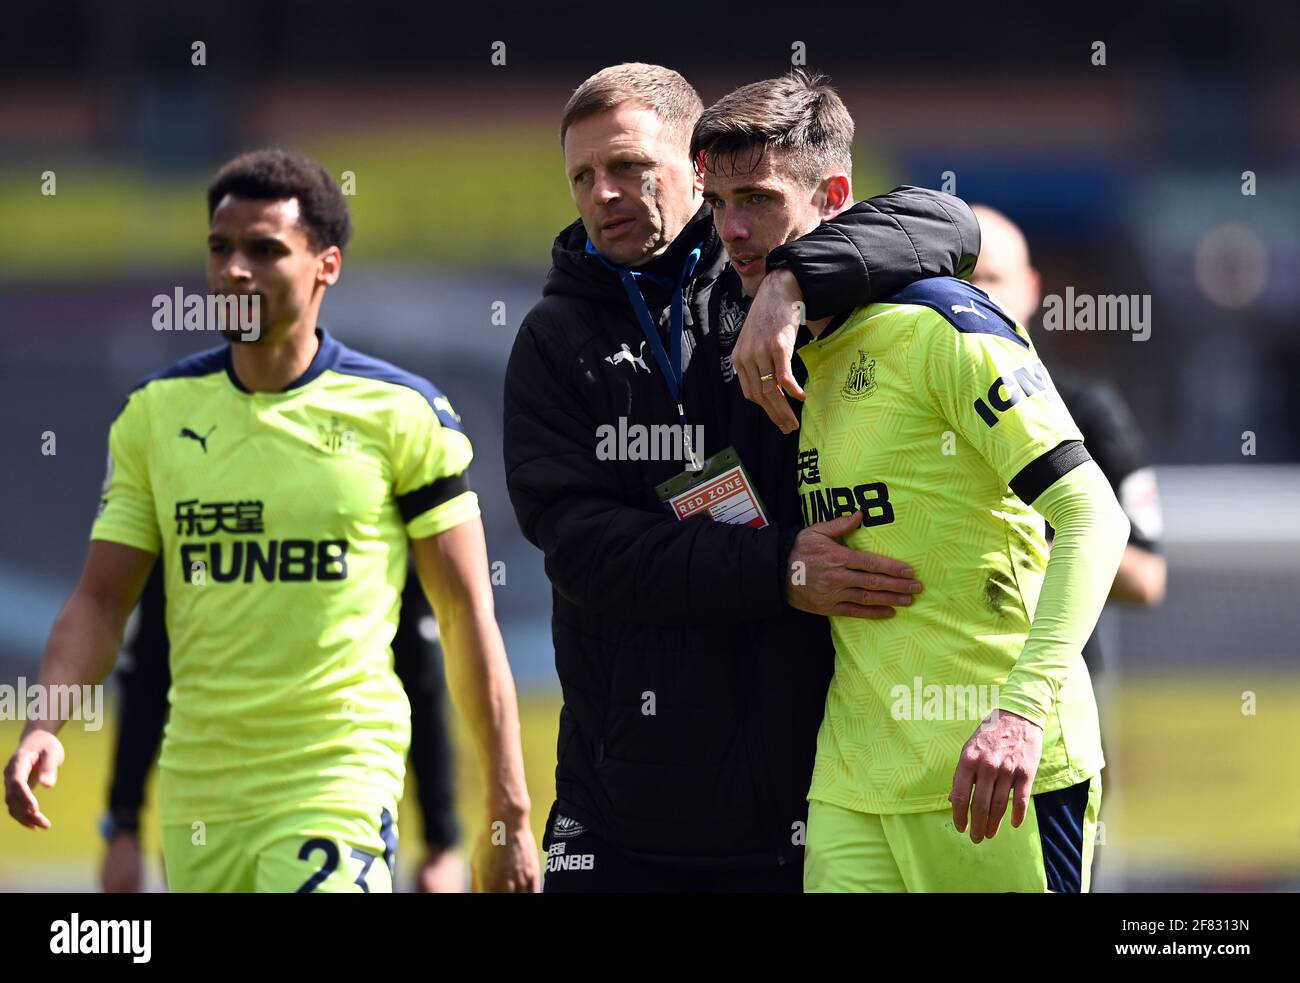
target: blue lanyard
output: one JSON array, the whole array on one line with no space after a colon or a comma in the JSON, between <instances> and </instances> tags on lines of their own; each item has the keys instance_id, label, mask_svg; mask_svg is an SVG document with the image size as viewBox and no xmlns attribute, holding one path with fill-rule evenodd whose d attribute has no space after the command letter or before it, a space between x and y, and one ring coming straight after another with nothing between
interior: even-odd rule
<instances>
[{"instance_id":1,"label":"blue lanyard","mask_svg":"<svg viewBox=\"0 0 1300 983\"><path fill-rule=\"evenodd\" d=\"M693 273L702 253L698 246L688 255L677 283L646 273L638 272L612 264L602 256L588 239L585 252L595 256L618 275L656 362L661 370L679 414L679 419L685 436L687 424L682 393L683 372L682 367L682 337L684 330L684 285ZM671 290L669 341L672 359L660 339L657 326L649 311L637 280L642 277Z\"/></svg>"}]
</instances>

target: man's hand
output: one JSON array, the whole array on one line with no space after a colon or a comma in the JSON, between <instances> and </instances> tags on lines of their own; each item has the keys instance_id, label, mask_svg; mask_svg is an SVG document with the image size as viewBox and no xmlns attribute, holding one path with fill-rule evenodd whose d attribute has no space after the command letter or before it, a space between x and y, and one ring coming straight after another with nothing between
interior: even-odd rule
<instances>
[{"instance_id":1,"label":"man's hand","mask_svg":"<svg viewBox=\"0 0 1300 983\"><path fill-rule=\"evenodd\" d=\"M25 736L4 770L5 800L10 815L19 823L29 828L49 829L52 823L41 811L31 787L32 779L45 787L53 787L57 779L57 772L64 760L64 749L58 738L47 730L34 729Z\"/></svg>"},{"instance_id":2,"label":"man's hand","mask_svg":"<svg viewBox=\"0 0 1300 983\"><path fill-rule=\"evenodd\" d=\"M1026 817L1033 785L1042 750L1043 732L1040 726L1016 714L995 709L980 725L961 752L954 776L951 798L954 825L959 833L966 832L969 812L971 841L977 844L996 835L1007 806L1009 796L1014 795L1012 806L1012 826L1019 829Z\"/></svg>"},{"instance_id":3,"label":"man's hand","mask_svg":"<svg viewBox=\"0 0 1300 983\"><path fill-rule=\"evenodd\" d=\"M539 854L533 833L525 818L522 824L505 830L505 843L493 842L500 839L491 827L478 839L472 862L472 890L476 893L537 893L540 888L540 869Z\"/></svg>"},{"instance_id":4,"label":"man's hand","mask_svg":"<svg viewBox=\"0 0 1300 983\"><path fill-rule=\"evenodd\" d=\"M79 582L54 622L44 655L39 684L54 693L52 687L98 683L106 676L120 648L126 619L138 601L156 560L154 553L100 540L92 540ZM50 820L41 812L32 789L33 782L52 788L64 759L64 748L55 733L63 724L61 720L30 721L18 747L4 771L5 801L10 815L25 827L49 829Z\"/></svg>"},{"instance_id":5,"label":"man's hand","mask_svg":"<svg viewBox=\"0 0 1300 983\"><path fill-rule=\"evenodd\" d=\"M846 547L837 541L861 525L862 513L810 526L799 533L790 554L786 595L788 603L796 609L816 614L855 617L877 620L893 617L895 606L906 606L912 604L912 596L922 590L922 585L913 578L913 569L903 562Z\"/></svg>"},{"instance_id":6,"label":"man's hand","mask_svg":"<svg viewBox=\"0 0 1300 983\"><path fill-rule=\"evenodd\" d=\"M107 843L101 874L101 888L106 893L140 893L142 885L142 862L139 835L134 832L122 830L113 834Z\"/></svg>"},{"instance_id":7,"label":"man's hand","mask_svg":"<svg viewBox=\"0 0 1300 983\"><path fill-rule=\"evenodd\" d=\"M753 300L732 354L732 363L737 372L745 397L763 407L774 424L787 434L799 428L798 420L786 399L786 393L803 402L805 394L794 378L791 366L795 339L801 320L803 295L796 278L789 270L779 268L766 276Z\"/></svg>"},{"instance_id":8,"label":"man's hand","mask_svg":"<svg viewBox=\"0 0 1300 983\"><path fill-rule=\"evenodd\" d=\"M440 849L430 848L416 873L416 889L418 893L462 893L465 885L465 864L460 852L452 846Z\"/></svg>"}]
</instances>

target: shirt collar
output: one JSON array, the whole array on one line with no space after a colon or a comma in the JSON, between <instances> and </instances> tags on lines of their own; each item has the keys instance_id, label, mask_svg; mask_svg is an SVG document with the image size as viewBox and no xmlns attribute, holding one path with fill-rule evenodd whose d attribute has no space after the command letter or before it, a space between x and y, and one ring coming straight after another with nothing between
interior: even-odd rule
<instances>
[{"instance_id":1,"label":"shirt collar","mask_svg":"<svg viewBox=\"0 0 1300 983\"><path fill-rule=\"evenodd\" d=\"M314 330L318 341L318 349L312 361L304 372L280 391L284 393L306 386L337 363L342 347L339 342L332 338L325 328L319 326ZM232 346L228 345L225 355L225 367L228 377L234 386L242 392L249 392L238 378L234 370Z\"/></svg>"}]
</instances>

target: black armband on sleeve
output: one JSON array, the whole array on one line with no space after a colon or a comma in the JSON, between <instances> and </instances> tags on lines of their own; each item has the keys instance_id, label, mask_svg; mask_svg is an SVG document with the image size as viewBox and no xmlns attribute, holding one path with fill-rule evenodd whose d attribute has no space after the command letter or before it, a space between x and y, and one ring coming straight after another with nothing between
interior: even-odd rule
<instances>
[{"instance_id":1,"label":"black armband on sleeve","mask_svg":"<svg viewBox=\"0 0 1300 983\"><path fill-rule=\"evenodd\" d=\"M471 490L467 476L464 472L439 478L427 485L397 497L396 501L403 521L408 523L425 512L445 503L458 496Z\"/></svg>"},{"instance_id":2,"label":"black armband on sleeve","mask_svg":"<svg viewBox=\"0 0 1300 983\"><path fill-rule=\"evenodd\" d=\"M1045 491L1060 478L1082 464L1092 459L1083 442L1072 440L1063 442L1025 466L1010 482L1010 488L1021 500L1030 505Z\"/></svg>"}]
</instances>

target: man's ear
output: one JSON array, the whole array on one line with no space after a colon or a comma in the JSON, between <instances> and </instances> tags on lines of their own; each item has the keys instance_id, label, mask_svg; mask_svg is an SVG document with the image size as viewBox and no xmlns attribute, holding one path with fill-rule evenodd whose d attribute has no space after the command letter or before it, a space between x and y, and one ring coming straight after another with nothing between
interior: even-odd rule
<instances>
[{"instance_id":1,"label":"man's ear","mask_svg":"<svg viewBox=\"0 0 1300 983\"><path fill-rule=\"evenodd\" d=\"M319 255L319 265L316 279L319 284L326 286L332 286L337 282L341 274L342 256L341 251L337 245L332 245Z\"/></svg>"},{"instance_id":2,"label":"man's ear","mask_svg":"<svg viewBox=\"0 0 1300 983\"><path fill-rule=\"evenodd\" d=\"M1028 272L1028 284L1031 302L1031 310L1037 310L1040 305L1041 299L1041 276L1039 272L1036 268L1031 266Z\"/></svg>"},{"instance_id":3,"label":"man's ear","mask_svg":"<svg viewBox=\"0 0 1300 983\"><path fill-rule=\"evenodd\" d=\"M822 188L822 195L823 199L821 207L823 221L833 218L851 205L852 201L851 183L847 175L838 174L825 179Z\"/></svg>"}]
</instances>

